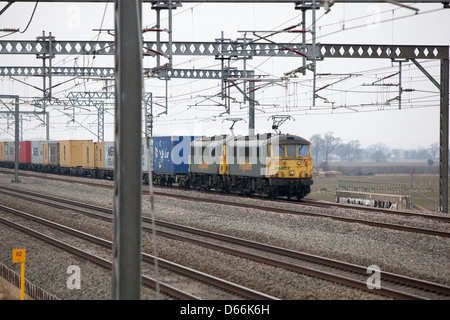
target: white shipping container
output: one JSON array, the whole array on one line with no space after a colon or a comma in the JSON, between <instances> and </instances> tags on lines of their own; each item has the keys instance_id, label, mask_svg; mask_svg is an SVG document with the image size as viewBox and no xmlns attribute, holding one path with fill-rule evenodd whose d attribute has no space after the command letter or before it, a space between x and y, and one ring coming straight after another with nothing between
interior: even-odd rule
<instances>
[{"instance_id":1,"label":"white shipping container","mask_svg":"<svg viewBox=\"0 0 450 320\"><path fill-rule=\"evenodd\" d=\"M104 158L105 164L104 162L104 167L108 169L114 169L114 161L115 157L114 152L114 142L105 142L104 145Z\"/></svg>"},{"instance_id":2,"label":"white shipping container","mask_svg":"<svg viewBox=\"0 0 450 320\"><path fill-rule=\"evenodd\" d=\"M43 164L43 150L44 144L43 146L44 141L31 141L31 163L36 164Z\"/></svg>"},{"instance_id":3,"label":"white shipping container","mask_svg":"<svg viewBox=\"0 0 450 320\"><path fill-rule=\"evenodd\" d=\"M146 141L146 138L142 138L141 150L141 154L142 158L141 161L142 161L141 165L143 173L144 172L148 172L149 160L149 159L152 160L153 158L153 141L151 138L150 143L150 153L149 155Z\"/></svg>"},{"instance_id":4,"label":"white shipping container","mask_svg":"<svg viewBox=\"0 0 450 320\"><path fill-rule=\"evenodd\" d=\"M5 145L5 161L10 161L14 162L15 160L15 152L14 154L15 146L15 142L6 142Z\"/></svg>"},{"instance_id":5,"label":"white shipping container","mask_svg":"<svg viewBox=\"0 0 450 320\"><path fill-rule=\"evenodd\" d=\"M106 169L110 169L110 170L114 169L114 163L115 159L114 154L114 142L96 142L95 145L95 165L97 168Z\"/></svg>"}]
</instances>

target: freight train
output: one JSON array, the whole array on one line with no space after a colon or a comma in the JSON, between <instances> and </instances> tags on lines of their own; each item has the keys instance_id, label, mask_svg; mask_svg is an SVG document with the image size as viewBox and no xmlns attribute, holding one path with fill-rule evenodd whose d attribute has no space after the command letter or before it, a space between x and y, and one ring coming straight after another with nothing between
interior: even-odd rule
<instances>
[{"instance_id":1,"label":"freight train","mask_svg":"<svg viewBox=\"0 0 450 320\"><path fill-rule=\"evenodd\" d=\"M242 136L222 135L206 137L188 136L155 136L151 141L149 150L145 139L142 139L142 178L145 183L149 182L149 167L153 168L151 177L154 184L161 186L177 184L182 188L193 188L199 190L215 190L227 193L236 193L244 195L259 194L273 199L283 196L290 198L295 197L300 200L311 192L313 169L310 142L301 137L287 134L273 135L269 133L250 136ZM90 140L62 140L58 141L19 141L19 169L100 178L114 179L114 142L94 142ZM15 142L0 142L0 166L14 168Z\"/></svg>"}]
</instances>

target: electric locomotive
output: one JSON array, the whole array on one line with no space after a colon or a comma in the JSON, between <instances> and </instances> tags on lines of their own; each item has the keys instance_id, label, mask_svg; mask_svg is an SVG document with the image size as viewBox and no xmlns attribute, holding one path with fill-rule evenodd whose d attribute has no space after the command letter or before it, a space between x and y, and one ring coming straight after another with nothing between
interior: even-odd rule
<instances>
[{"instance_id":1,"label":"electric locomotive","mask_svg":"<svg viewBox=\"0 0 450 320\"><path fill-rule=\"evenodd\" d=\"M279 135L264 134L251 136L223 136L204 137L194 140L191 144L189 174L189 181L184 185L199 189L214 189L224 192L232 192L245 195L260 194L272 198L280 196L303 198L311 191L313 168L310 146L310 142L298 136L286 134Z\"/></svg>"}]
</instances>

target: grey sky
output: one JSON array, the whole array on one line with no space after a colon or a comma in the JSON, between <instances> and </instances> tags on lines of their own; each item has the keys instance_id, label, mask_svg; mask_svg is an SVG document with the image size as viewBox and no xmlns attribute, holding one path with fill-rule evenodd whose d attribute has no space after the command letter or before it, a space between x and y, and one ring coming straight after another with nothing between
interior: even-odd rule
<instances>
[{"instance_id":1,"label":"grey sky","mask_svg":"<svg viewBox=\"0 0 450 320\"><path fill-rule=\"evenodd\" d=\"M269 117L273 115L291 115L295 120L288 121L281 127L282 131L310 138L313 134L331 131L345 142L359 139L363 147L380 142L392 148L407 148L428 147L439 140L439 93L427 78L409 61L402 64L402 88L415 90L402 93L402 110L398 109L397 95L398 74L383 81L386 86L368 86L374 82L398 72L398 64L386 59L326 59L317 63L318 74L332 74L317 77L317 89L330 84L335 84L317 92L316 107L312 106L312 73L285 81L276 81L256 92L257 105L255 130L259 133L270 132L272 123ZM413 4L420 12L415 16L413 11L390 4L337 4L325 16L323 8L317 12L317 40L322 43L359 44L450 45L450 9L443 10L440 4L433 5ZM294 4L232 4L185 4L174 13L174 41L214 41L224 32L225 38L236 39L245 35L240 31L265 30L280 30L301 22L301 12L294 9ZM211 98L220 91L220 82L213 80L173 80L169 82L168 114L155 119L154 135L191 134L197 135L229 133L230 122L226 118L245 118L235 124L235 133L244 134L248 132L248 104L242 103L243 97L236 89L231 90L231 95L237 102L231 105L231 114L219 117L224 108L200 103L207 96L220 103L220 97ZM111 35L92 30L100 28L114 29L114 4L55 4L39 3L27 32L4 37L0 40L35 39L45 30L60 40L114 40ZM278 58L258 57L247 61L247 69L254 69L256 74L279 80L285 73L301 66L302 58ZM66 125L70 119L62 108L52 107L50 137L54 139L73 138L97 139L88 131L73 124ZM35 3L14 3L0 18L0 28L26 28ZM55 66L113 66L113 57L58 56L52 61ZM70 91L100 91L105 85L104 81L80 79L63 84L53 90L55 97L62 98ZM220 62L212 57L196 57L174 56L174 68L201 68L220 69ZM4 77L0 82L1 94L18 94L29 99L42 96L41 91ZM2 55L0 65L28 66L33 65L40 66L43 62L34 56ZM145 91L153 93L155 103L165 104L165 82L157 79L145 79ZM30 140L45 137L45 132L37 120L24 121L24 139ZM96 133L96 118L80 111L75 119ZM435 79L439 80L439 61L435 60L419 61ZM154 26L156 14L148 4L144 4L143 26ZM279 34L271 38L274 42L301 42L301 34ZM109 106L110 114L106 116L105 140L113 140L113 106ZM0 119L0 140L11 139L5 132L7 124L5 119ZM43 79L21 78L25 82L41 87ZM144 57L144 67L155 66L155 58ZM144 40L155 40L155 34L144 34ZM243 68L242 61L235 61L231 67ZM162 12L163 28L167 27L166 13ZM307 28L311 27L311 14L307 13ZM60 77L53 77L54 84L66 80ZM163 110L155 104L156 112ZM164 32L161 40L167 40ZM33 111L31 106L22 106ZM312 38L308 33L307 42Z\"/></svg>"}]
</instances>

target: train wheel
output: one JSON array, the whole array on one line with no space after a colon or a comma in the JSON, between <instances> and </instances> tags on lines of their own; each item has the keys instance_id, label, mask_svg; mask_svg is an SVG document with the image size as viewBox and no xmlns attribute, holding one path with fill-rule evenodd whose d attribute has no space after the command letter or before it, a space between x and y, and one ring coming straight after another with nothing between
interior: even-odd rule
<instances>
[{"instance_id":1,"label":"train wheel","mask_svg":"<svg viewBox=\"0 0 450 320\"><path fill-rule=\"evenodd\" d=\"M301 189L297 194L297 200L299 201L303 199L305 195L305 193L303 189Z\"/></svg>"},{"instance_id":2,"label":"train wheel","mask_svg":"<svg viewBox=\"0 0 450 320\"><path fill-rule=\"evenodd\" d=\"M272 186L270 186L269 193L269 199L274 200L278 197L278 192L276 187Z\"/></svg>"}]
</instances>

